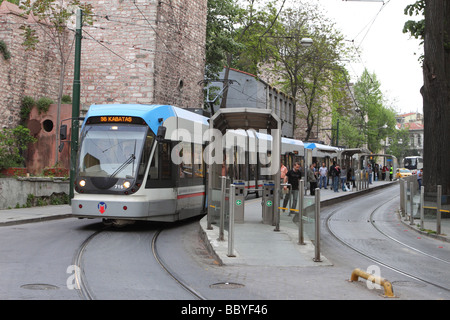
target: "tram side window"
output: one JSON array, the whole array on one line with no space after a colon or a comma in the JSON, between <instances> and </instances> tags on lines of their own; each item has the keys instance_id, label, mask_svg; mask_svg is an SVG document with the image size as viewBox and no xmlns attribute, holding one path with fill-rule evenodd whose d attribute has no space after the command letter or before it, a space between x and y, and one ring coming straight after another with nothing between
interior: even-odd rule
<instances>
[{"instance_id":1,"label":"tram side window","mask_svg":"<svg viewBox=\"0 0 450 320\"><path fill-rule=\"evenodd\" d=\"M180 155L181 162L179 165L179 175L180 179L192 178L193 174L193 167L191 143L185 142L180 142L181 148L179 152L179 157Z\"/></svg>"},{"instance_id":2,"label":"tram side window","mask_svg":"<svg viewBox=\"0 0 450 320\"><path fill-rule=\"evenodd\" d=\"M194 178L203 178L204 174L203 155L203 145L199 144L194 144L193 147L194 151L193 156L193 172Z\"/></svg>"},{"instance_id":3,"label":"tram side window","mask_svg":"<svg viewBox=\"0 0 450 320\"><path fill-rule=\"evenodd\" d=\"M168 187L172 186L172 164L170 156L171 156L171 147L169 142L162 142L164 143L159 143L156 147L155 153L152 159L148 175L148 179L146 187Z\"/></svg>"},{"instance_id":4,"label":"tram side window","mask_svg":"<svg viewBox=\"0 0 450 320\"><path fill-rule=\"evenodd\" d=\"M160 148L161 168L161 179L164 180L171 180L172 178L172 163L170 157L171 154L170 145L168 142L167 142L160 144Z\"/></svg>"},{"instance_id":5,"label":"tram side window","mask_svg":"<svg viewBox=\"0 0 450 320\"><path fill-rule=\"evenodd\" d=\"M158 147L157 145L155 152L151 161L151 165L150 166L148 175L148 179L155 180L159 179L159 156Z\"/></svg>"}]
</instances>

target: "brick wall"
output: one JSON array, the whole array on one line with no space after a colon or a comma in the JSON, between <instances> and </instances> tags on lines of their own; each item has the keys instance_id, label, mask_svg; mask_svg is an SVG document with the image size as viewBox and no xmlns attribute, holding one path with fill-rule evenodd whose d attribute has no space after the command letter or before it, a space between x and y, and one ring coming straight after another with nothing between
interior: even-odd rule
<instances>
[{"instance_id":1,"label":"brick wall","mask_svg":"<svg viewBox=\"0 0 450 320\"><path fill-rule=\"evenodd\" d=\"M144 0L134 2L125 0L111 0L109 1L90 1L94 7L95 23L91 26L83 25L81 84L81 100L82 108L86 109L92 104L113 103L172 104L183 108L201 106L203 98L202 88L197 82L203 79L204 69L207 0L185 0L166 1ZM67 75L67 87L66 91L70 92L74 74L70 70Z\"/></svg>"}]
</instances>

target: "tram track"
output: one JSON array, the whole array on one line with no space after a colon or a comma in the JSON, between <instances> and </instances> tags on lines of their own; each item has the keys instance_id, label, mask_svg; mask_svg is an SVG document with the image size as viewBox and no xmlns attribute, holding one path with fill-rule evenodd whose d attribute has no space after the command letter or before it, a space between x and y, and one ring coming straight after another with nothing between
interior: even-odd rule
<instances>
[{"instance_id":1,"label":"tram track","mask_svg":"<svg viewBox=\"0 0 450 320\"><path fill-rule=\"evenodd\" d=\"M78 292L81 299L86 300L96 300L96 297L92 289L90 288L89 283L84 271L84 255L88 246L91 244L94 239L106 231L107 231L112 227L108 226L89 235L79 247L76 252L73 259L75 284L74 285ZM168 264L163 260L158 252L157 243L159 236L164 229L157 229L155 232L151 240L150 246L153 257L164 272L165 272L181 287L196 299L203 300L207 299L190 286L172 271Z\"/></svg>"},{"instance_id":2,"label":"tram track","mask_svg":"<svg viewBox=\"0 0 450 320\"><path fill-rule=\"evenodd\" d=\"M166 263L163 260L158 253L157 246L157 240L163 229L159 229L155 234L152 239L151 246L152 252L154 257L163 270L166 271L169 276L182 287L191 294L195 297L200 300L206 300L206 298L204 297L194 289L182 280L172 271L170 269Z\"/></svg>"},{"instance_id":3,"label":"tram track","mask_svg":"<svg viewBox=\"0 0 450 320\"><path fill-rule=\"evenodd\" d=\"M333 218L343 209L341 208L333 210L327 217L325 221L326 226L329 233L342 244L347 247L368 259L378 264L409 278L423 283L428 284L450 293L450 289L432 280L425 279L424 277L416 275L402 267L397 266L392 263L386 261L385 259L378 257L372 253L360 248L345 240L333 227ZM377 212L383 207L398 197L397 195L384 201L371 211L368 217L370 224L373 228L375 230L386 239L392 241L405 248L434 261L439 263L450 264L450 262L423 251L400 240L390 235L377 226L374 217Z\"/></svg>"},{"instance_id":4,"label":"tram track","mask_svg":"<svg viewBox=\"0 0 450 320\"><path fill-rule=\"evenodd\" d=\"M110 227L106 227L97 231L92 234L87 238L85 240L80 246L76 252L73 261L73 265L77 267L74 270L75 274L75 284L78 292L80 296L83 300L95 300L95 297L90 289L84 272L83 263L84 252L89 244L94 238L108 229Z\"/></svg>"}]
</instances>

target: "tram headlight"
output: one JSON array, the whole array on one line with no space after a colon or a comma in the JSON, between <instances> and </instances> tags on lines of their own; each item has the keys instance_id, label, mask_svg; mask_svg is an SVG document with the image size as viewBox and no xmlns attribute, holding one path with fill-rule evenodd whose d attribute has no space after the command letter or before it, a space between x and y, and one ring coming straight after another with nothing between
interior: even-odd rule
<instances>
[{"instance_id":1,"label":"tram headlight","mask_svg":"<svg viewBox=\"0 0 450 320\"><path fill-rule=\"evenodd\" d=\"M123 187L126 189L130 188L131 184L129 181L125 181L123 184Z\"/></svg>"},{"instance_id":2,"label":"tram headlight","mask_svg":"<svg viewBox=\"0 0 450 320\"><path fill-rule=\"evenodd\" d=\"M85 187L86 183L86 181L84 180L80 180L79 183L80 188L81 187Z\"/></svg>"}]
</instances>

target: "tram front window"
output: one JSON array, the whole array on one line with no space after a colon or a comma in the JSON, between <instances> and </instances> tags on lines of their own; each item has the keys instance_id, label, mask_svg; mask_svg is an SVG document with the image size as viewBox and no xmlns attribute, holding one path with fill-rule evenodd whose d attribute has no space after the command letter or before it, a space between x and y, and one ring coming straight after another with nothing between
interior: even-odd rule
<instances>
[{"instance_id":1,"label":"tram front window","mask_svg":"<svg viewBox=\"0 0 450 320\"><path fill-rule=\"evenodd\" d=\"M79 160L78 175L88 177L114 178L123 179L136 179L139 174L143 174L141 171L145 169L145 165L149 152L150 147L153 142L153 134L147 135L148 127L139 125L94 124L96 125L87 125L84 129L81 139L81 147ZM141 161L141 156L144 151L144 156Z\"/></svg>"}]
</instances>

